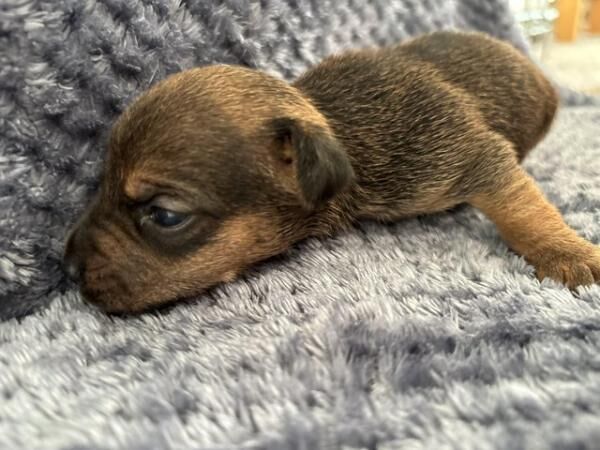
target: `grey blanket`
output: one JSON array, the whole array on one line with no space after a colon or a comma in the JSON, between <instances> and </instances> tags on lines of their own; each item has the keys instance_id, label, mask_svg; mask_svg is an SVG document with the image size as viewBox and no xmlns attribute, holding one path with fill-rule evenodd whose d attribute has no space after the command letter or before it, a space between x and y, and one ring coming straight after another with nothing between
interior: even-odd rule
<instances>
[{"instance_id":1,"label":"grey blanket","mask_svg":"<svg viewBox=\"0 0 600 450\"><path fill-rule=\"evenodd\" d=\"M306 241L281 257L262 265L242 279L167 311L126 319L110 318L85 305L64 281L59 263L64 233L95 187L106 133L111 122L136 93L175 70L216 61L247 64L290 78L328 53L347 47L388 44L436 28L457 27L485 30L527 48L504 3L497 1L298 1L72 0L4 0L0 6L0 316L0 435L0 448L339 448L343 446L377 448L596 448L600 438L600 289L597 285L573 294L555 283L535 281L532 268L506 249L491 223L470 208L386 226L364 223L334 239ZM572 226L593 242L600 242L600 108L565 108L550 138L533 155L526 165ZM594 102L565 90L568 103Z\"/></svg>"}]
</instances>

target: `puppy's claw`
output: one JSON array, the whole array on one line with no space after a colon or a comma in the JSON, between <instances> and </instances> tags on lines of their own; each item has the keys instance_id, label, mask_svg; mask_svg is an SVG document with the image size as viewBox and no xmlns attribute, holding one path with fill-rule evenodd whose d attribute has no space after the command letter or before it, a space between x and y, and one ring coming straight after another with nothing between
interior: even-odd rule
<instances>
[{"instance_id":1,"label":"puppy's claw","mask_svg":"<svg viewBox=\"0 0 600 450\"><path fill-rule=\"evenodd\" d=\"M533 263L536 269L536 275L540 281L547 277L564 284L571 289L600 282L600 248L590 245L583 245L579 252L563 252L559 250L546 253L543 257Z\"/></svg>"}]
</instances>

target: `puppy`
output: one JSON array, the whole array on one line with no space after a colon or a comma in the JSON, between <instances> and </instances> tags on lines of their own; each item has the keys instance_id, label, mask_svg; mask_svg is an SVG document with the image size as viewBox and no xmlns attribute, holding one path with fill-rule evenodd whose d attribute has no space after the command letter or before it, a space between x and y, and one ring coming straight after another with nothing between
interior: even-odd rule
<instances>
[{"instance_id":1,"label":"puppy","mask_svg":"<svg viewBox=\"0 0 600 450\"><path fill-rule=\"evenodd\" d=\"M479 209L493 221L509 246L534 266L538 277L556 279L571 288L600 281L600 250L571 230L519 163L549 130L557 108L557 93L536 66L509 45L480 34L437 32L390 48L349 52L328 58L291 84L257 71L241 67L218 65L181 72L157 84L135 101L114 124L99 193L67 239L65 260L68 274L80 282L83 297L110 312L136 312L199 293L215 284L230 281L251 265L288 249L293 243L311 236L327 236L361 219L388 221L445 210L465 202Z\"/></svg>"}]
</instances>

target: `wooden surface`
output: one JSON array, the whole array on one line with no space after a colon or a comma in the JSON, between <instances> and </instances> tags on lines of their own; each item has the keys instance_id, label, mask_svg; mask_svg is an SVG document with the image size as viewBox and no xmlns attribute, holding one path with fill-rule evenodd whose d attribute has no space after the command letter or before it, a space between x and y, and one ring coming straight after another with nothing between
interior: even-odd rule
<instances>
[{"instance_id":1,"label":"wooden surface","mask_svg":"<svg viewBox=\"0 0 600 450\"><path fill-rule=\"evenodd\" d=\"M579 26L579 22L581 14L582 0L558 0L556 4L559 12L559 16L555 23L555 35L557 40L562 41L572 41L576 39Z\"/></svg>"},{"instance_id":2,"label":"wooden surface","mask_svg":"<svg viewBox=\"0 0 600 450\"><path fill-rule=\"evenodd\" d=\"M588 23L589 27L588 28L590 33L600 34L600 0L591 0L589 10Z\"/></svg>"}]
</instances>

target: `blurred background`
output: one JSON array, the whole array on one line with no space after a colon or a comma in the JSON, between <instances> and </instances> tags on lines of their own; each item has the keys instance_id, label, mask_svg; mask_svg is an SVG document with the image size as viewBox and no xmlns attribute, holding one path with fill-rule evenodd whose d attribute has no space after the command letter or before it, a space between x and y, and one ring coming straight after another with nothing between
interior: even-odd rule
<instances>
[{"instance_id":1,"label":"blurred background","mask_svg":"<svg viewBox=\"0 0 600 450\"><path fill-rule=\"evenodd\" d=\"M511 6L533 44L535 55L544 66L551 70L557 80L572 88L588 93L600 95L600 0L510 0Z\"/></svg>"}]
</instances>

